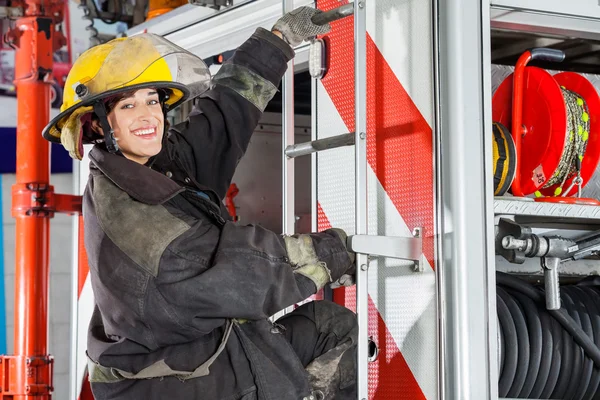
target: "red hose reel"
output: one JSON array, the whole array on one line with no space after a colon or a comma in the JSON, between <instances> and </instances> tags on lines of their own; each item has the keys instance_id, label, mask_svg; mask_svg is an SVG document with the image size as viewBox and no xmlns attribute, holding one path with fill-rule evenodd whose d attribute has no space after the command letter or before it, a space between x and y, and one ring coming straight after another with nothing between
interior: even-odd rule
<instances>
[{"instance_id":1,"label":"red hose reel","mask_svg":"<svg viewBox=\"0 0 600 400\"><path fill-rule=\"evenodd\" d=\"M511 128L511 133L516 149L516 167L510 190L514 196L523 197L532 194L536 195L535 201L600 205L598 200L575 197L578 193L577 183L576 179L581 178L579 190L589 182L596 170L600 157L600 98L594 86L582 76L576 73L564 72L553 75L541 68L525 66L532 60L543 60L561 62L565 56L561 50L540 48L527 51L519 58L514 72L503 81L493 96L493 120ZM548 184L551 178L558 174L559 165L564 168L561 162L567 151L567 143L573 138L572 134L580 134L587 142L583 156L577 164L578 171L571 170L561 183ZM563 89L570 91L577 97L577 104L586 109L580 114L589 126L589 131L569 125L570 118L568 106L563 95Z\"/></svg>"}]
</instances>

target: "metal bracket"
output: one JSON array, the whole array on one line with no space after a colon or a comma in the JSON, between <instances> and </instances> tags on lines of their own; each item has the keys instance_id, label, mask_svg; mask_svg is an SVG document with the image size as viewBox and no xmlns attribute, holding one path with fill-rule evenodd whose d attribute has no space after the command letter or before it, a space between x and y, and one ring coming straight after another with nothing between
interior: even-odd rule
<instances>
[{"instance_id":1,"label":"metal bracket","mask_svg":"<svg viewBox=\"0 0 600 400\"><path fill-rule=\"evenodd\" d=\"M387 257L411 261L415 261L415 271L422 272L424 268L424 264L422 247L422 228L418 227L413 232L414 237L400 237L367 235L357 235L349 236L347 243L349 249L356 253L365 254L371 256Z\"/></svg>"},{"instance_id":2,"label":"metal bracket","mask_svg":"<svg viewBox=\"0 0 600 400\"><path fill-rule=\"evenodd\" d=\"M11 356L0 356L0 391L2 398L12 398L12 396L28 396L37 397L50 396L53 390L53 370L54 360L52 356L49 355L41 357ZM26 371L26 376L19 376L18 370ZM18 368L16 364L25 364L25 368Z\"/></svg>"},{"instance_id":3,"label":"metal bracket","mask_svg":"<svg viewBox=\"0 0 600 400\"><path fill-rule=\"evenodd\" d=\"M53 186L43 183L28 183L26 184L14 184L12 190L12 213L13 217L23 216L44 217L52 218L56 212L70 214L70 215L81 214L82 210L82 196L55 194Z\"/></svg>"}]
</instances>

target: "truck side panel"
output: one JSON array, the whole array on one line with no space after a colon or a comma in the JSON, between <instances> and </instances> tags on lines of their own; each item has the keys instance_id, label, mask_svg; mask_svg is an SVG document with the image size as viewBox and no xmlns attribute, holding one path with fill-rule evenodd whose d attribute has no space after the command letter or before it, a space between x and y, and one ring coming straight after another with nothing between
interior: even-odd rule
<instances>
[{"instance_id":1,"label":"truck side panel","mask_svg":"<svg viewBox=\"0 0 600 400\"><path fill-rule=\"evenodd\" d=\"M414 228L421 227L425 230L424 253L426 264L424 273L413 272L412 263L374 257L369 268L370 334L379 347L379 357L369 367L369 385L370 399L438 399L438 355L434 234L434 167L432 123L433 119L432 12L430 2L418 1L377 0L367 2L367 123L369 202L369 235L411 236ZM354 130L354 85L353 20L349 18L332 23L332 31L326 38L330 69L318 84L315 102L317 135L319 139ZM317 157L317 172L318 228L322 230L332 226L354 232L354 206L355 175L354 147L347 147L319 153ZM355 293L353 289L337 289L334 294L335 301L355 309ZM323 10L339 7L340 2L333 0L319 0L316 5Z\"/></svg>"}]
</instances>

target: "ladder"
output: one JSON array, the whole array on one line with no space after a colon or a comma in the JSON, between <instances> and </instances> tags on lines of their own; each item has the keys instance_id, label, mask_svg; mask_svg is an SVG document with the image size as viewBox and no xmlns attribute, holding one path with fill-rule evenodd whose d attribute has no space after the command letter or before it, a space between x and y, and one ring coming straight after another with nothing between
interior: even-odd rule
<instances>
[{"instance_id":1,"label":"ladder","mask_svg":"<svg viewBox=\"0 0 600 400\"><path fill-rule=\"evenodd\" d=\"M312 138L310 142L295 144L294 137L294 70L293 59L289 64L282 82L282 145L283 149L282 166L282 228L283 234L293 235L296 219L295 215L294 164L295 158L308 155L312 156L313 218L313 231L316 231L316 153L344 146L355 146L355 234L348 237L348 248L356 253L356 310L359 330L358 334L357 379L357 400L368 400L368 371L370 339L369 334L368 270L369 258L375 256L414 261L415 271L422 271L424 267L422 248L422 228L414 228L413 237L392 237L368 235L367 152L367 103L366 99L367 81L366 14L367 0L356 1L323 13L313 19L314 23L321 25L354 15L355 132L346 133L322 139L317 139L315 111L313 110ZM283 14L293 10L293 0L283 0ZM313 78L312 95L316 94L315 78Z\"/></svg>"}]
</instances>

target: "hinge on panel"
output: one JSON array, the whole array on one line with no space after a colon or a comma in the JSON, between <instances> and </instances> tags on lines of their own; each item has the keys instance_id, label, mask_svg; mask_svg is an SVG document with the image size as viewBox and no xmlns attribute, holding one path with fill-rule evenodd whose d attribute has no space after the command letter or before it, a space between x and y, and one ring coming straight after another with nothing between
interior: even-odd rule
<instances>
[{"instance_id":1,"label":"hinge on panel","mask_svg":"<svg viewBox=\"0 0 600 400\"><path fill-rule=\"evenodd\" d=\"M411 261L415 262L414 270L418 272L423 272L424 268L423 249L422 241L423 229L419 227L414 229L413 233L413 237L398 237L370 235L354 235L348 237L348 248L356 253L365 254L371 256L387 257Z\"/></svg>"},{"instance_id":2,"label":"hinge on panel","mask_svg":"<svg viewBox=\"0 0 600 400\"><path fill-rule=\"evenodd\" d=\"M52 356L47 355L40 357L14 356L0 356L0 397L12 399L15 396L31 397L46 396L50 396L53 390L53 368L54 360Z\"/></svg>"},{"instance_id":3,"label":"hinge on panel","mask_svg":"<svg viewBox=\"0 0 600 400\"><path fill-rule=\"evenodd\" d=\"M14 184L12 190L12 213L13 217L21 216L44 217L52 218L56 212L71 214L81 214L82 210L82 196L55 194L53 186L45 183L27 183L25 184Z\"/></svg>"}]
</instances>

